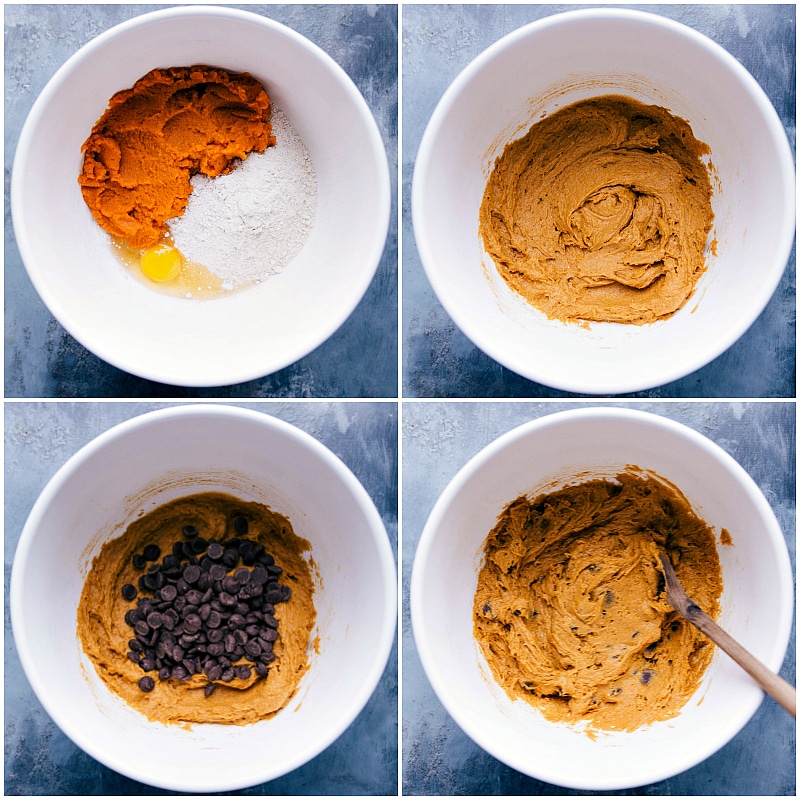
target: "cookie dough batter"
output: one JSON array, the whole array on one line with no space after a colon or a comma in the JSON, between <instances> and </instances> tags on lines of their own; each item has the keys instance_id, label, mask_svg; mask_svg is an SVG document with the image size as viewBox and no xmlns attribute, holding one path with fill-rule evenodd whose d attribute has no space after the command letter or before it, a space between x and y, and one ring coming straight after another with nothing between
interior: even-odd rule
<instances>
[{"instance_id":1,"label":"cookie dough batter","mask_svg":"<svg viewBox=\"0 0 800 800\"><path fill-rule=\"evenodd\" d=\"M294 534L289 520L261 504L244 502L226 494L209 492L193 495L162 505L132 523L122 535L106 543L94 559L82 591L77 618L77 632L83 648L106 686L151 720L167 723L215 723L244 725L274 716L291 700L309 666L310 635L316 621L311 570L302 554L310 550L309 542ZM203 539L221 541L238 536L232 524L235 517L244 516L250 525L247 538L263 544L284 571L280 581L293 589L290 600L275 605L274 615L280 624L268 676L262 680L254 672L248 680L238 678L219 685L208 698L204 693L209 679L199 674L184 680L157 680L152 691L142 692L137 684L145 673L126 656L133 633L124 620L126 612L137 603L123 599L122 586L136 581L141 572L132 566L132 555L143 552L146 545L156 544L164 554L172 551L173 542L183 539L182 526L194 525Z\"/></svg>"},{"instance_id":2,"label":"cookie dough batter","mask_svg":"<svg viewBox=\"0 0 800 800\"><path fill-rule=\"evenodd\" d=\"M83 146L84 158L79 181L84 199L98 223L112 235L126 241L134 249L155 245L166 231L166 221L183 213L192 189L189 179L198 172L213 178L229 171L251 151L262 152L275 141L270 125L271 103L262 85L247 73L239 74L205 65L152 70L129 88L114 95Z\"/></svg>"},{"instance_id":3,"label":"cookie dough batter","mask_svg":"<svg viewBox=\"0 0 800 800\"><path fill-rule=\"evenodd\" d=\"M509 144L497 160L486 186L479 214L479 230L485 248L508 285L550 318L563 321L597 321L642 324L669 317L686 303L706 267L705 252L714 217L708 169L700 158L710 153L709 147L695 138L689 124L659 106L644 104L622 96L603 96L569 105L533 125L525 136Z\"/></svg>"},{"instance_id":4,"label":"cookie dough batter","mask_svg":"<svg viewBox=\"0 0 800 800\"><path fill-rule=\"evenodd\" d=\"M718 614L723 582L712 530L694 514L681 492L657 476L631 468L613 480L591 479L532 499L522 496L505 508L486 541L473 610L474 633L495 679L511 697L524 698L552 721L588 722L590 729L629 730L676 715L696 689L713 653L713 644L667 605L658 553L666 550L687 593L713 618Z\"/></svg>"}]
</instances>

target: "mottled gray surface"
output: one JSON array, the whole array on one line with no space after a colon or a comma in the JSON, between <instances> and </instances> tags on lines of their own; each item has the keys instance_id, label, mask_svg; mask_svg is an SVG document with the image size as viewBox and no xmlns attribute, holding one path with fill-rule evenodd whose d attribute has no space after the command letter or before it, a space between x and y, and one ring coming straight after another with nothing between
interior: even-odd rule
<instances>
[{"instance_id":1,"label":"mottled gray surface","mask_svg":"<svg viewBox=\"0 0 800 800\"><path fill-rule=\"evenodd\" d=\"M403 384L405 397L563 397L576 396L522 378L485 355L457 328L436 297L423 271L412 233L410 199L413 166L422 134L439 99L462 69L491 44L522 25L554 13L591 6L572 5L402 5L403 130L402 155ZM634 397L795 397L795 262L794 249L784 276L771 302L756 322L732 348L697 372L661 387L628 395ZM622 5L660 14L691 26L726 48L755 76L775 106L787 132L793 150L795 143L795 5Z\"/></svg>"},{"instance_id":2,"label":"mottled gray surface","mask_svg":"<svg viewBox=\"0 0 800 800\"><path fill-rule=\"evenodd\" d=\"M168 404L154 403L12 403L5 403L5 649L5 795L122 795L165 794L113 772L83 752L57 728L38 701L24 675L15 648L8 611L8 584L14 552L27 515L46 482L73 453L100 433L126 419ZM395 645L381 681L364 710L338 740L312 761L283 777L241 793L245 794L354 795L396 795L398 790L398 665ZM320 440L348 465L373 499L387 529L393 552L397 550L397 403L240 403L289 422Z\"/></svg>"},{"instance_id":3,"label":"mottled gray surface","mask_svg":"<svg viewBox=\"0 0 800 800\"><path fill-rule=\"evenodd\" d=\"M364 298L347 321L328 341L294 364L270 376L234 386L209 389L186 389L143 380L109 365L81 346L59 325L41 301L25 273L12 231L9 203L10 174L17 141L29 109L54 72L83 44L113 25L163 5L75 5L5 5L5 187L5 396L19 397L396 397L398 384L396 183L398 118L397 5L233 5L284 23L320 46L346 70L364 96L377 121L387 151L392 182L392 209L389 235L377 273Z\"/></svg>"},{"instance_id":4,"label":"mottled gray surface","mask_svg":"<svg viewBox=\"0 0 800 800\"><path fill-rule=\"evenodd\" d=\"M401 423L403 470L402 505L403 640L402 647L403 792L407 795L491 795L594 794L567 790L532 779L502 764L473 743L444 711L425 676L415 648L410 622L409 583L414 553L426 520L441 492L464 464L491 441L512 428L546 414L587 404L554 402L474 403L404 403ZM739 461L763 491L783 529L795 569L795 404L790 402L771 403L667 403L651 401L625 404L626 408L642 409L677 420L709 437ZM795 795L796 729L794 720L768 697L746 727L727 745L705 762L669 780L617 794L678 795ZM794 685L796 644L793 634L781 674Z\"/></svg>"}]
</instances>

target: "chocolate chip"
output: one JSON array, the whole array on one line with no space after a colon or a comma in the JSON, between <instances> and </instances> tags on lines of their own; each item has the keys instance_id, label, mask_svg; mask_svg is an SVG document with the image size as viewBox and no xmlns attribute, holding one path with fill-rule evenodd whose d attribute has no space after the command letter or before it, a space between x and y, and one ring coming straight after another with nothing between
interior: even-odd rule
<instances>
[{"instance_id":1,"label":"chocolate chip","mask_svg":"<svg viewBox=\"0 0 800 800\"><path fill-rule=\"evenodd\" d=\"M191 564L186 566L183 572L183 580L188 584L195 584L201 575L201 569L196 565Z\"/></svg>"},{"instance_id":2,"label":"chocolate chip","mask_svg":"<svg viewBox=\"0 0 800 800\"><path fill-rule=\"evenodd\" d=\"M137 597L138 591L136 587L133 584L127 583L122 586L121 592L124 599L128 601L131 601Z\"/></svg>"},{"instance_id":3,"label":"chocolate chip","mask_svg":"<svg viewBox=\"0 0 800 800\"><path fill-rule=\"evenodd\" d=\"M138 681L138 685L141 691L146 692L152 691L155 685L155 682L153 678L149 676L144 676Z\"/></svg>"},{"instance_id":4,"label":"chocolate chip","mask_svg":"<svg viewBox=\"0 0 800 800\"><path fill-rule=\"evenodd\" d=\"M187 524L182 527L182 534L189 539L191 539L198 536L199 532L197 528L193 525Z\"/></svg>"},{"instance_id":5,"label":"chocolate chip","mask_svg":"<svg viewBox=\"0 0 800 800\"><path fill-rule=\"evenodd\" d=\"M147 620L147 625L153 629L157 629L161 627L163 623L163 618L161 614L157 611L153 611L148 615Z\"/></svg>"},{"instance_id":6,"label":"chocolate chip","mask_svg":"<svg viewBox=\"0 0 800 800\"><path fill-rule=\"evenodd\" d=\"M256 565L250 574L250 583L257 584L263 585L267 582L269 575L265 567Z\"/></svg>"},{"instance_id":7,"label":"chocolate chip","mask_svg":"<svg viewBox=\"0 0 800 800\"><path fill-rule=\"evenodd\" d=\"M161 598L165 601L170 603L175 600L178 593L177 589L173 584L168 584L161 588L160 593Z\"/></svg>"},{"instance_id":8,"label":"chocolate chip","mask_svg":"<svg viewBox=\"0 0 800 800\"><path fill-rule=\"evenodd\" d=\"M277 584L271 584L264 594L266 601L270 603L277 603L283 601L283 594L279 585Z\"/></svg>"},{"instance_id":9,"label":"chocolate chip","mask_svg":"<svg viewBox=\"0 0 800 800\"><path fill-rule=\"evenodd\" d=\"M240 614L234 612L228 620L228 627L233 629L237 629L244 628L245 624L245 618Z\"/></svg>"},{"instance_id":10,"label":"chocolate chip","mask_svg":"<svg viewBox=\"0 0 800 800\"><path fill-rule=\"evenodd\" d=\"M183 624L183 628L186 633L191 634L196 633L202 626L202 618L197 614L192 613L185 618Z\"/></svg>"},{"instance_id":11,"label":"chocolate chip","mask_svg":"<svg viewBox=\"0 0 800 800\"><path fill-rule=\"evenodd\" d=\"M153 544L150 544L145 547L143 551L143 555L145 560L151 562L156 561L160 557L161 551L157 545Z\"/></svg>"},{"instance_id":12,"label":"chocolate chip","mask_svg":"<svg viewBox=\"0 0 800 800\"><path fill-rule=\"evenodd\" d=\"M237 581L240 586L243 586L248 583L251 579L251 574L250 570L245 567L240 567L235 570L233 574L233 578Z\"/></svg>"},{"instance_id":13,"label":"chocolate chip","mask_svg":"<svg viewBox=\"0 0 800 800\"><path fill-rule=\"evenodd\" d=\"M139 554L134 554L132 558L132 564L135 569L140 570L145 569L147 562L143 555Z\"/></svg>"},{"instance_id":14,"label":"chocolate chip","mask_svg":"<svg viewBox=\"0 0 800 800\"><path fill-rule=\"evenodd\" d=\"M186 598L188 603L195 606L199 606L203 599L203 593L196 589L190 589L186 594Z\"/></svg>"},{"instance_id":15,"label":"chocolate chip","mask_svg":"<svg viewBox=\"0 0 800 800\"><path fill-rule=\"evenodd\" d=\"M250 678L252 673L251 668L245 665L241 665L235 668L235 676L243 680L246 680Z\"/></svg>"},{"instance_id":16,"label":"chocolate chip","mask_svg":"<svg viewBox=\"0 0 800 800\"><path fill-rule=\"evenodd\" d=\"M142 620L135 623L134 628L135 633L139 636L146 636L150 633L150 629L146 621Z\"/></svg>"},{"instance_id":17,"label":"chocolate chip","mask_svg":"<svg viewBox=\"0 0 800 800\"><path fill-rule=\"evenodd\" d=\"M204 688L204 694L207 699L217 688L217 684L213 682L209 682Z\"/></svg>"},{"instance_id":18,"label":"chocolate chip","mask_svg":"<svg viewBox=\"0 0 800 800\"><path fill-rule=\"evenodd\" d=\"M233 525L235 532L241 536L247 535L249 529L249 525L248 521L245 517L241 516L236 516L233 520Z\"/></svg>"},{"instance_id":19,"label":"chocolate chip","mask_svg":"<svg viewBox=\"0 0 800 800\"><path fill-rule=\"evenodd\" d=\"M254 660L255 660L261 655L262 649L261 647L255 639L254 639L247 642L244 646L244 650L247 655Z\"/></svg>"},{"instance_id":20,"label":"chocolate chip","mask_svg":"<svg viewBox=\"0 0 800 800\"><path fill-rule=\"evenodd\" d=\"M207 543L204 539L198 537L190 541L191 546L191 550L196 556L206 551Z\"/></svg>"}]
</instances>

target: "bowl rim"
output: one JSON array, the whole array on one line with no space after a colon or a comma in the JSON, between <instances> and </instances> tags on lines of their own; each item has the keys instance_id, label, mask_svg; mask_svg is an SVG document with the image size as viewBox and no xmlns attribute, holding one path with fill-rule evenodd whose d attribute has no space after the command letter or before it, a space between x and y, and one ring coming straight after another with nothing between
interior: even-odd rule
<instances>
[{"instance_id":1,"label":"bowl rim","mask_svg":"<svg viewBox=\"0 0 800 800\"><path fill-rule=\"evenodd\" d=\"M436 105L419 143L412 180L411 211L415 243L424 272L438 300L463 334L477 347L494 360L524 378L563 391L592 395L619 394L652 389L690 375L724 353L743 336L765 309L784 275L794 243L795 223L794 162L790 145L781 120L764 90L752 74L725 48L701 32L685 24L649 11L607 7L572 10L554 13L519 27L495 41L470 61L448 86ZM586 21L611 21L632 22L660 29L682 37L720 62L737 80L759 109L772 135L772 140L784 180L780 190L782 204L782 238L775 250L774 266L765 277L756 301L732 321L728 334L717 346L704 349L700 346L686 351L684 364L663 372L659 379L614 375L611 367L602 378L587 383L580 375L552 376L538 365L508 354L488 336L473 327L472 318L450 295L447 279L441 275L432 252L424 207L427 177L430 173L436 141L450 111L483 68L510 48L529 38L546 34L549 29Z\"/></svg>"},{"instance_id":2,"label":"bowl rim","mask_svg":"<svg viewBox=\"0 0 800 800\"><path fill-rule=\"evenodd\" d=\"M455 474L437 500L426 521L415 553L410 584L410 608L414 643L425 674L438 700L460 728L473 742L491 755L519 772L552 784L580 790L599 791L617 791L666 780L695 766L711 756L736 736L754 715L766 695L755 683L745 701L740 703L738 715L714 737L709 737L707 747L680 762L673 762L653 771L645 780L633 780L620 776L603 780L584 779L574 774L567 775L538 763L535 768L509 758L500 745L482 730L450 695L446 680L440 676L425 615L427 574L434 567L431 555L437 532L453 503L473 476L499 456L507 447L547 429L582 421L619 421L650 425L688 441L690 446L702 449L718 461L739 485L745 487L761 513L769 523L764 529L777 553L776 580L786 600L776 612L779 635L776 639L772 653L763 662L776 673L783 663L791 636L794 607L793 575L785 535L768 501L749 473L720 445L687 425L649 411L605 406L593 406L552 412L517 426L497 437L469 459Z\"/></svg>"},{"instance_id":3,"label":"bowl rim","mask_svg":"<svg viewBox=\"0 0 800 800\"><path fill-rule=\"evenodd\" d=\"M276 779L306 764L337 740L364 709L377 688L386 668L395 640L397 620L397 577L394 557L386 528L374 503L362 484L342 459L312 435L282 419L263 412L231 405L203 402L157 409L133 416L103 431L80 448L61 465L39 494L23 526L14 555L9 586L9 608L14 642L23 671L37 699L60 730L86 753L109 768L136 781L173 791L206 792L236 791ZM147 775L105 750L84 732L80 721L63 714L36 667L29 648L23 617L25 578L37 530L51 503L76 469L84 465L110 444L135 434L141 428L177 420L200 420L214 417L231 419L264 427L288 436L302 448L312 452L326 467L336 472L348 488L365 517L379 557L375 569L382 573L384 613L380 625L380 636L376 636L369 669L358 691L325 736L312 748L300 749L296 758L277 768L267 762L244 779L221 777L214 783L205 778L202 785L190 786L177 782L168 775Z\"/></svg>"},{"instance_id":4,"label":"bowl rim","mask_svg":"<svg viewBox=\"0 0 800 800\"><path fill-rule=\"evenodd\" d=\"M52 75L32 104L17 140L12 166L10 196L11 219L15 242L25 271L39 296L56 321L82 346L111 365L143 379L173 385L192 387L228 386L266 377L297 362L318 348L340 329L363 299L377 272L388 240L391 211L391 183L387 153L375 116L354 81L333 57L308 38L281 22L251 11L224 6L196 5L174 6L138 14L103 31L78 48ZM139 28L166 20L187 17L225 18L261 28L285 38L304 50L325 67L353 103L370 143L370 154L375 162L375 181L379 198L371 239L363 262L370 266L350 283L352 290L347 302L312 341L305 341L277 359L269 347L263 348L263 356L248 368L237 368L226 362L216 365L214 373L200 376L172 376L169 369L153 369L144 357L137 360L123 359L112 349L106 347L102 333L88 326L64 305L39 268L29 243L27 226L21 205L22 181L26 163L31 157L31 141L50 102L78 65L115 40Z\"/></svg>"}]
</instances>

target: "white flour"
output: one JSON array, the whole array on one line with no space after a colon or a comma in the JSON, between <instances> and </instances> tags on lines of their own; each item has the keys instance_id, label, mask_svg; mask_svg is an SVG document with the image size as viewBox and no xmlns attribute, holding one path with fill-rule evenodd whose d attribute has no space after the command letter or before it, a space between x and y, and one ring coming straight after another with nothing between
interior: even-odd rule
<instances>
[{"instance_id":1,"label":"white flour","mask_svg":"<svg viewBox=\"0 0 800 800\"><path fill-rule=\"evenodd\" d=\"M305 146L287 117L274 107L271 118L276 143L262 154L252 153L230 173L213 179L199 174L192 179L193 190L184 215L171 220L170 228L175 245L185 258L203 266L223 280L223 289L232 289L263 280L277 273L299 253L306 241L314 224L316 212L316 173Z\"/></svg>"}]
</instances>

